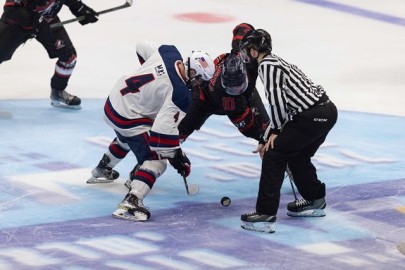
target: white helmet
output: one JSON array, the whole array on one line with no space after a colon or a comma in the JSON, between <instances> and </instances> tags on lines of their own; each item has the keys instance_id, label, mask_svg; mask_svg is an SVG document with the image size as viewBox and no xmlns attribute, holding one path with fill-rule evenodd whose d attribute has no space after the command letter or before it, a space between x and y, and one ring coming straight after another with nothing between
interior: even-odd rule
<instances>
[{"instance_id":1,"label":"white helmet","mask_svg":"<svg viewBox=\"0 0 405 270\"><path fill-rule=\"evenodd\" d=\"M194 78L198 79L200 78L205 81L207 81L211 79L214 74L215 70L214 62L213 60L209 55L209 54L203 51L193 51L190 55L186 60L184 64L185 64L187 71L187 75L190 81ZM194 72L191 71L194 70Z\"/></svg>"}]
</instances>

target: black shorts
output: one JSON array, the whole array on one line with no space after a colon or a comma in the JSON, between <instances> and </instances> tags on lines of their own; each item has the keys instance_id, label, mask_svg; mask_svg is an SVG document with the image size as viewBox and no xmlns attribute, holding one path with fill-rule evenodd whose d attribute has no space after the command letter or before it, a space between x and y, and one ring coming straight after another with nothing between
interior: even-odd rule
<instances>
[{"instance_id":1,"label":"black shorts","mask_svg":"<svg viewBox=\"0 0 405 270\"><path fill-rule=\"evenodd\" d=\"M75 49L65 28L63 26L54 29L50 29L49 27L44 28L43 30L39 31L35 39L40 42L46 50L48 54L49 58L59 58L68 55L69 58L72 53L75 53ZM60 18L56 17L49 23L51 24L55 23L60 22Z\"/></svg>"},{"instance_id":2,"label":"black shorts","mask_svg":"<svg viewBox=\"0 0 405 270\"><path fill-rule=\"evenodd\" d=\"M59 58L70 57L72 53L76 53L75 49L65 28L62 26L52 30L48 27L43 27L36 35L36 40L40 42L47 51L49 58ZM7 24L0 19L0 63L11 59L14 53L20 45L24 44L29 39L34 37L32 32L23 31L20 27ZM60 22L59 18L55 17L50 24Z\"/></svg>"},{"instance_id":3,"label":"black shorts","mask_svg":"<svg viewBox=\"0 0 405 270\"><path fill-rule=\"evenodd\" d=\"M29 38L32 38L32 35L20 29L19 27L6 24L6 23L0 20L0 63L11 59L14 53L20 45L24 44Z\"/></svg>"}]
</instances>

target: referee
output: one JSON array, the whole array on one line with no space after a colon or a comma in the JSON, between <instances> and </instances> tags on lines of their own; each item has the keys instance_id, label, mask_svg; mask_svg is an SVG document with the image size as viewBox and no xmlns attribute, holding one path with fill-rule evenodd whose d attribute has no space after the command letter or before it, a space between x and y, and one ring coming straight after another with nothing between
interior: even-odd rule
<instances>
[{"instance_id":1,"label":"referee","mask_svg":"<svg viewBox=\"0 0 405 270\"><path fill-rule=\"evenodd\" d=\"M263 137L261 152L263 156L261 177L255 213L241 215L242 227L249 230L274 232L274 224L280 200L280 192L287 166L303 199L288 203L288 216L324 216L325 200L325 184L318 180L315 166L311 163L311 159L325 139L337 120L337 109L326 94L322 86L314 84L297 66L289 63L272 53L272 42L270 34L264 30L258 29L246 33L241 42L241 54L245 62L258 63L258 73L264 86L265 93L270 105L269 111L270 123Z\"/></svg>"}]
</instances>

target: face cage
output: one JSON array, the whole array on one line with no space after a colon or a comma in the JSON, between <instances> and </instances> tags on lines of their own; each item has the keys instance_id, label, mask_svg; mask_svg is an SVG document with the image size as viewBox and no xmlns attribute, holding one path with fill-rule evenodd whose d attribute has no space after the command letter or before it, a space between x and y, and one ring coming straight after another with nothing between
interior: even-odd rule
<instances>
[{"instance_id":1,"label":"face cage","mask_svg":"<svg viewBox=\"0 0 405 270\"><path fill-rule=\"evenodd\" d=\"M241 85L237 86L225 86L222 84L223 88L224 87L227 94L235 96L238 95L242 94L247 88L248 86L248 79L246 74L246 80Z\"/></svg>"},{"instance_id":2,"label":"face cage","mask_svg":"<svg viewBox=\"0 0 405 270\"><path fill-rule=\"evenodd\" d=\"M249 46L247 47L246 47L240 51L240 55L243 62L246 63L250 63L251 61L250 53L250 49L253 47Z\"/></svg>"},{"instance_id":3,"label":"face cage","mask_svg":"<svg viewBox=\"0 0 405 270\"><path fill-rule=\"evenodd\" d=\"M190 89L198 85L201 85L202 81L203 81L201 75L196 75L198 76L195 76L188 80L187 85Z\"/></svg>"},{"instance_id":4,"label":"face cage","mask_svg":"<svg viewBox=\"0 0 405 270\"><path fill-rule=\"evenodd\" d=\"M188 80L186 83L187 87L190 89L196 86L201 84L202 82L202 76L200 75L195 75L196 73L196 71L190 67L190 57L188 57L187 64L187 74Z\"/></svg>"}]
</instances>

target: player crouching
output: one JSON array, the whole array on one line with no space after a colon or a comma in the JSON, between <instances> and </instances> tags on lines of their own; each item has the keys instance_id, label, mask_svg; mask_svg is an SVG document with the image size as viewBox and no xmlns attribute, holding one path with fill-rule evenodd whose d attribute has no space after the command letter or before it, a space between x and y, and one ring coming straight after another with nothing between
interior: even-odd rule
<instances>
[{"instance_id":1,"label":"player crouching","mask_svg":"<svg viewBox=\"0 0 405 270\"><path fill-rule=\"evenodd\" d=\"M92 177L86 182L91 184L112 182L119 177L119 173L113 169L130 151L135 155L138 165L130 172L130 179L124 184L130 189L111 216L115 218L134 221L147 221L151 215L149 211L143 204L143 200L152 189L156 181L166 170L168 161L181 175L188 176L191 170L191 162L181 149L179 136L178 125L184 117L191 101L191 95L190 88L211 78L215 70L213 61L207 53L200 51L195 51L184 61L176 47L171 45L162 45L157 48L148 43L138 43L136 49L141 65L136 71L119 79L107 98L104 108L104 121L114 129L116 136L110 144L96 168L92 169Z\"/></svg>"}]
</instances>

